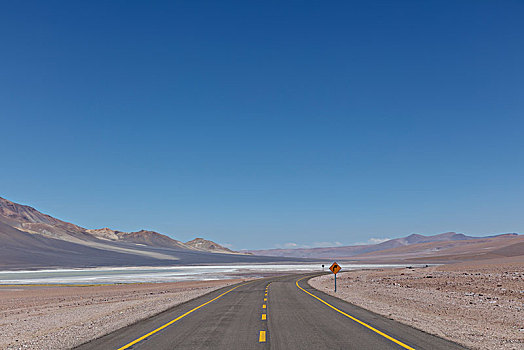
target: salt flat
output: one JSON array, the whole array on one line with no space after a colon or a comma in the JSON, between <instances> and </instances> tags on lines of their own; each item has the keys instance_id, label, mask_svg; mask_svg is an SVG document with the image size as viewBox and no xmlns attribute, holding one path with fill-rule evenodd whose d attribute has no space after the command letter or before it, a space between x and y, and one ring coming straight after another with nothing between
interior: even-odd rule
<instances>
[{"instance_id":1,"label":"salt flat","mask_svg":"<svg viewBox=\"0 0 524 350\"><path fill-rule=\"evenodd\" d=\"M0 284L92 284L125 283L168 282L203 280L217 280L250 277L263 277L276 273L309 272L322 271L321 263L315 264L251 264L187 266L153 267L125 267L103 268L66 269L23 271L0 271ZM350 270L364 268L375 268L387 266L405 266L403 265L344 265L344 270ZM327 261L324 265L329 266Z\"/></svg>"}]
</instances>

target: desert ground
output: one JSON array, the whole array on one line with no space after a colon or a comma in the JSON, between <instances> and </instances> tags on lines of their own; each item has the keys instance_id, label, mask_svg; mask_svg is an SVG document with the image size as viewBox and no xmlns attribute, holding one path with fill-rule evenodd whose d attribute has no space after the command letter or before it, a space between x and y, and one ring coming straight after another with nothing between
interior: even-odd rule
<instances>
[{"instance_id":1,"label":"desert ground","mask_svg":"<svg viewBox=\"0 0 524 350\"><path fill-rule=\"evenodd\" d=\"M524 256L426 267L359 270L338 273L338 293L333 293L333 278L331 274L311 279L309 283L316 288L354 304L425 331L459 343L473 349L524 349ZM81 286L0 286L0 349L68 349L160 312L166 309L222 287L243 281L239 279L232 280Z\"/></svg>"},{"instance_id":2,"label":"desert ground","mask_svg":"<svg viewBox=\"0 0 524 350\"><path fill-rule=\"evenodd\" d=\"M155 314L179 304L222 287L243 281L242 280L232 280L164 283L113 285L72 286L0 286L0 349L68 349Z\"/></svg>"},{"instance_id":3,"label":"desert ground","mask_svg":"<svg viewBox=\"0 0 524 350\"><path fill-rule=\"evenodd\" d=\"M337 293L333 291L334 282L331 274L312 279L308 282L313 287L364 308L428 332L464 345L469 348L486 350L503 349L524 349L524 256L417 268L378 269L341 272L337 278Z\"/></svg>"}]
</instances>

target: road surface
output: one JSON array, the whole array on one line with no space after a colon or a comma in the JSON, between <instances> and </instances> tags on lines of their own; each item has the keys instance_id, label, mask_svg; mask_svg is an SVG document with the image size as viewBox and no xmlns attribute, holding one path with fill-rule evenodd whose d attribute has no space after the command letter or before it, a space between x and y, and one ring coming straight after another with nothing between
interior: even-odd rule
<instances>
[{"instance_id":1,"label":"road surface","mask_svg":"<svg viewBox=\"0 0 524 350\"><path fill-rule=\"evenodd\" d=\"M284 276L261 279L224 288L172 308L162 313L82 345L76 349L84 350L103 349L156 349L281 349L286 350L303 349L356 349L360 350L395 349L415 349L448 350L464 348L456 344L378 315L313 289L307 283L307 279L318 274Z\"/></svg>"}]
</instances>

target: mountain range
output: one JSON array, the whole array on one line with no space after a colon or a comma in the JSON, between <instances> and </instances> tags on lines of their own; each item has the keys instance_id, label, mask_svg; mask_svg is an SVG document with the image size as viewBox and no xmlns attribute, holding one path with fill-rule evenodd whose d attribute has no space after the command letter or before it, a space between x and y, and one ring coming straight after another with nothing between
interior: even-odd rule
<instances>
[{"instance_id":1,"label":"mountain range","mask_svg":"<svg viewBox=\"0 0 524 350\"><path fill-rule=\"evenodd\" d=\"M42 213L32 207L15 203L0 197L0 270L51 268L73 268L107 266L158 266L204 264L293 262L302 261L322 261L336 259L365 263L405 263L448 262L505 257L524 256L524 236L516 234L504 234L488 237L472 237L460 233L450 232L429 236L414 234L376 244L314 248L255 250L237 252L200 237L187 242L182 242L157 232L146 230L134 232L124 232L108 228L94 229L87 229Z\"/></svg>"},{"instance_id":2,"label":"mountain range","mask_svg":"<svg viewBox=\"0 0 524 350\"><path fill-rule=\"evenodd\" d=\"M350 257L351 260L362 263L447 263L507 258L513 259L517 258L521 260L524 259L524 236L514 233L509 233L486 237L470 237L469 239L429 241L406 245L393 248L370 252Z\"/></svg>"},{"instance_id":3,"label":"mountain range","mask_svg":"<svg viewBox=\"0 0 524 350\"><path fill-rule=\"evenodd\" d=\"M108 228L88 229L55 218L26 205L21 205L0 197L0 269L17 269L112 266L151 266L189 264L206 264L287 261L291 259L270 257L256 257L248 253L235 252L214 242L199 238L184 243L157 232L145 230L134 232L123 232Z\"/></svg>"},{"instance_id":4,"label":"mountain range","mask_svg":"<svg viewBox=\"0 0 524 350\"><path fill-rule=\"evenodd\" d=\"M337 257L349 257L367 253L400 247L408 245L423 243L441 241L458 241L477 238L452 232L449 232L431 236L426 236L418 234L412 234L406 237L393 239L377 244L342 246L333 247L311 248L280 249L258 250L252 250L244 251L256 254L270 256L288 256L306 258L324 258L336 256Z\"/></svg>"},{"instance_id":5,"label":"mountain range","mask_svg":"<svg viewBox=\"0 0 524 350\"><path fill-rule=\"evenodd\" d=\"M468 260L477 260L502 257L524 256L524 236L515 233L503 234L487 237L475 237L453 232L439 234L430 236L414 234L405 237L393 239L377 244L345 246L314 248L282 249L256 250L245 251L254 254L267 256L324 259L338 259L351 260L356 262L377 263L384 263L447 262L452 262Z\"/></svg>"}]
</instances>

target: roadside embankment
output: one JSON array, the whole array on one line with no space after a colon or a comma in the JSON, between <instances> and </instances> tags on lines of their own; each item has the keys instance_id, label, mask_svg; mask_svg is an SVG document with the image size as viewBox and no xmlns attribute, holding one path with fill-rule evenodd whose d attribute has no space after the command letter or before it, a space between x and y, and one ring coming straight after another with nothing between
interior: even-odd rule
<instances>
[{"instance_id":1,"label":"roadside embankment","mask_svg":"<svg viewBox=\"0 0 524 350\"><path fill-rule=\"evenodd\" d=\"M169 308L225 286L240 282L242 280L221 280L217 281L207 281L110 285L97 285L81 287L71 286L0 286L0 349L68 349L111 332L140 320L159 313Z\"/></svg>"},{"instance_id":2,"label":"roadside embankment","mask_svg":"<svg viewBox=\"0 0 524 350\"><path fill-rule=\"evenodd\" d=\"M524 349L524 256L421 268L383 269L342 272L337 275L337 294L333 290L333 275L325 275L311 279L309 283L312 287L374 312L444 338L454 341L473 349L491 350L496 349Z\"/></svg>"}]
</instances>

